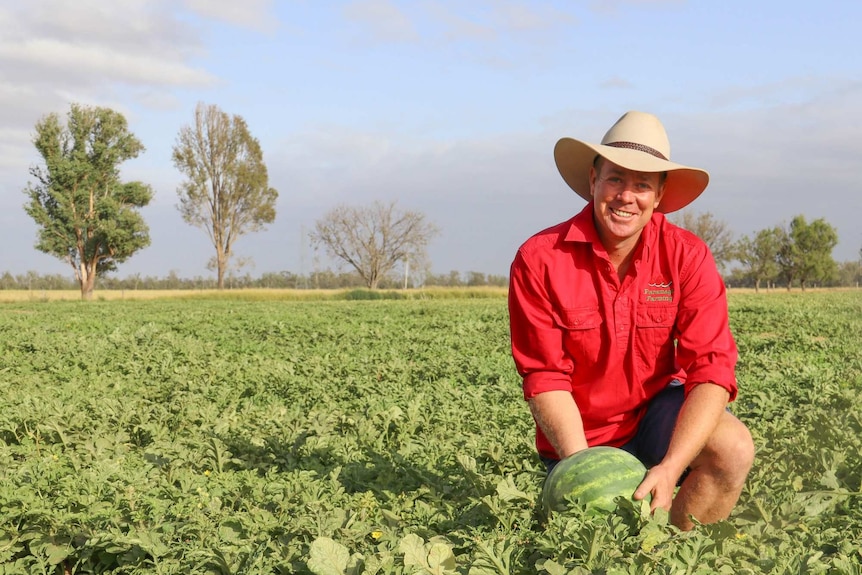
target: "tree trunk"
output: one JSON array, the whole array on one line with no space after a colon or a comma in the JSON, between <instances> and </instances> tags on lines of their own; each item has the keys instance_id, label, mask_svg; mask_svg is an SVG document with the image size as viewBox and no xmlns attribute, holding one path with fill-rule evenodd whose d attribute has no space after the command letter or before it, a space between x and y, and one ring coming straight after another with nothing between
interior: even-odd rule
<instances>
[{"instance_id":1,"label":"tree trunk","mask_svg":"<svg viewBox=\"0 0 862 575\"><path fill-rule=\"evenodd\" d=\"M759 289L760 281L761 280L757 279L755 281L755 293L759 293Z\"/></svg>"},{"instance_id":2,"label":"tree trunk","mask_svg":"<svg viewBox=\"0 0 862 575\"><path fill-rule=\"evenodd\" d=\"M88 266L82 264L80 277L81 297L82 301L90 301L92 300L96 276L95 271L88 269Z\"/></svg>"},{"instance_id":3,"label":"tree trunk","mask_svg":"<svg viewBox=\"0 0 862 575\"><path fill-rule=\"evenodd\" d=\"M219 251L217 254L217 290L224 290L224 280L227 268L227 258L223 251Z\"/></svg>"}]
</instances>

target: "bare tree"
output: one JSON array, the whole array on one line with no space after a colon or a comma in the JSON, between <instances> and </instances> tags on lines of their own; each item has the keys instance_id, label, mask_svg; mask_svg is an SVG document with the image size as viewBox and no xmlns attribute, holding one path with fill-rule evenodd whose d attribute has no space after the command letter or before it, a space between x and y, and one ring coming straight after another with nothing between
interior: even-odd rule
<instances>
[{"instance_id":1,"label":"bare tree","mask_svg":"<svg viewBox=\"0 0 862 575\"><path fill-rule=\"evenodd\" d=\"M196 106L194 124L181 128L173 152L174 166L188 178L177 191L181 202L178 207L186 223L204 229L217 251L210 267L217 269L217 289L224 289L224 279L233 251L234 242L242 235L260 230L275 220L275 208L278 192L268 186L268 176L259 141L251 136L245 120L238 115L230 116L215 106L200 103Z\"/></svg>"},{"instance_id":2,"label":"bare tree","mask_svg":"<svg viewBox=\"0 0 862 575\"><path fill-rule=\"evenodd\" d=\"M690 211L681 211L677 217L672 218L673 223L695 234L707 244L719 268L734 258L734 243L733 234L728 227L727 223L714 217L710 212L706 212L698 214Z\"/></svg>"},{"instance_id":3,"label":"bare tree","mask_svg":"<svg viewBox=\"0 0 862 575\"><path fill-rule=\"evenodd\" d=\"M401 211L396 208L396 202L385 203L378 201L369 206L359 207L340 205L326 213L323 218L316 222L314 229L309 235L314 246L323 246L329 255L348 264L356 270L370 289L376 289L380 280L395 269L399 262L411 261L410 265L416 267L427 259L426 246L438 232L437 228L427 221L424 214L414 211Z\"/></svg>"}]
</instances>

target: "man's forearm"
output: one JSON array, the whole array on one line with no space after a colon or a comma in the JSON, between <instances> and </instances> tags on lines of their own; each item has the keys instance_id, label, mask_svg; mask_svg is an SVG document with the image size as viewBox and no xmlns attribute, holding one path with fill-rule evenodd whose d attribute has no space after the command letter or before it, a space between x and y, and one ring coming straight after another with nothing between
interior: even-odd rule
<instances>
[{"instance_id":1,"label":"man's forearm","mask_svg":"<svg viewBox=\"0 0 862 575\"><path fill-rule=\"evenodd\" d=\"M570 392L556 390L541 393L530 399L529 404L534 418L542 431L556 451L560 459L588 447L584 431L582 419L578 408Z\"/></svg>"},{"instance_id":2,"label":"man's forearm","mask_svg":"<svg viewBox=\"0 0 862 575\"><path fill-rule=\"evenodd\" d=\"M701 451L718 424L719 419L726 407L729 395L726 389L708 382L696 386L689 392L681 408L667 452L661 464L681 474Z\"/></svg>"}]
</instances>

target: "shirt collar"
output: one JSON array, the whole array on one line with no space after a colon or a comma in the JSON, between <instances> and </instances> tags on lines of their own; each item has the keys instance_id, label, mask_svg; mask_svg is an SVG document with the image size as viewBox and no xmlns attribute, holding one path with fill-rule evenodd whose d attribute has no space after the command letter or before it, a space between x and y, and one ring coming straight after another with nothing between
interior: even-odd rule
<instances>
[{"instance_id":1,"label":"shirt collar","mask_svg":"<svg viewBox=\"0 0 862 575\"><path fill-rule=\"evenodd\" d=\"M571 219L571 225L565 236L564 241L587 243L593 243L598 242L600 245L600 240L594 223L593 216L594 205L591 200L578 214Z\"/></svg>"}]
</instances>

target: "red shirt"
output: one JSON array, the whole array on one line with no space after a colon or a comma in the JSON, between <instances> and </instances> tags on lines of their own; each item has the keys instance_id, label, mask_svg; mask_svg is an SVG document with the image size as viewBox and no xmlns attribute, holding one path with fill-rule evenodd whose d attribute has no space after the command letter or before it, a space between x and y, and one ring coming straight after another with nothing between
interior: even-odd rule
<instances>
[{"instance_id":1,"label":"red shirt","mask_svg":"<svg viewBox=\"0 0 862 575\"><path fill-rule=\"evenodd\" d=\"M693 234L668 222L663 214L655 213L643 230L627 274L621 283L599 238L593 220L592 202L572 219L536 234L521 246L510 268L509 310L513 358L522 380L525 400L550 390L571 391L582 416L588 444L621 446L633 436L649 400L676 378L685 382L686 393L697 383L711 382L728 390L733 401L737 391L735 372L737 349L730 331L725 286L707 245ZM557 459L555 451L537 425L536 446L541 455Z\"/></svg>"}]
</instances>

